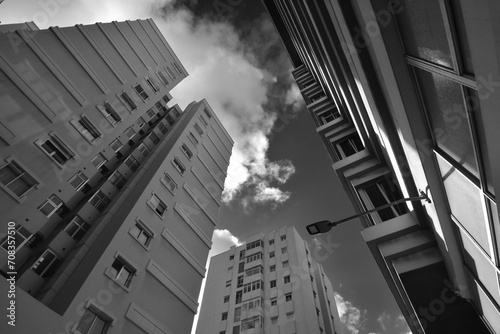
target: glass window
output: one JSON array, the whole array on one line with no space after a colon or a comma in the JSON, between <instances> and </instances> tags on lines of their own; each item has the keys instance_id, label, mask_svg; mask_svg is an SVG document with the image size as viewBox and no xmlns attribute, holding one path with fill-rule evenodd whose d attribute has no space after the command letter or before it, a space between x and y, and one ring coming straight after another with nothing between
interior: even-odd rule
<instances>
[{"instance_id":1,"label":"glass window","mask_svg":"<svg viewBox=\"0 0 500 334\"><path fill-rule=\"evenodd\" d=\"M75 216L67 226L66 225L65 231L71 238L77 241L79 241L89 229L90 225L85 222L81 217L77 216Z\"/></svg>"},{"instance_id":2,"label":"glass window","mask_svg":"<svg viewBox=\"0 0 500 334\"><path fill-rule=\"evenodd\" d=\"M286 276L284 276L284 284L290 283L290 276L288 275Z\"/></svg>"},{"instance_id":3,"label":"glass window","mask_svg":"<svg viewBox=\"0 0 500 334\"><path fill-rule=\"evenodd\" d=\"M459 164L463 166L477 177L479 177L472 141L471 130L469 124L469 120L465 108L462 86L440 75L415 69L416 76L418 81L427 115L431 124L432 130L437 146Z\"/></svg>"},{"instance_id":4,"label":"glass window","mask_svg":"<svg viewBox=\"0 0 500 334\"><path fill-rule=\"evenodd\" d=\"M155 194L154 193L148 201L148 203L153 210L161 217L163 217L164 214L167 209L167 205Z\"/></svg>"},{"instance_id":5,"label":"glass window","mask_svg":"<svg viewBox=\"0 0 500 334\"><path fill-rule=\"evenodd\" d=\"M20 224L16 224L15 229L15 234L14 238L15 242L15 249L17 250L21 248L28 240L31 236L32 234L22 226ZM7 234L0 242L1 247L5 250L7 251L9 248L9 239Z\"/></svg>"},{"instance_id":6,"label":"glass window","mask_svg":"<svg viewBox=\"0 0 500 334\"><path fill-rule=\"evenodd\" d=\"M150 230L145 227L143 223L137 221L130 231L130 233L138 242L147 247L152 239L152 234Z\"/></svg>"},{"instance_id":7,"label":"glass window","mask_svg":"<svg viewBox=\"0 0 500 334\"><path fill-rule=\"evenodd\" d=\"M119 171L115 171L109 178L108 181L112 184L118 189L122 189L122 187L126 184L127 180Z\"/></svg>"},{"instance_id":8,"label":"glass window","mask_svg":"<svg viewBox=\"0 0 500 334\"><path fill-rule=\"evenodd\" d=\"M174 165L181 175L183 175L185 173L186 169L186 167L182 164L178 158L174 158L173 163Z\"/></svg>"},{"instance_id":9,"label":"glass window","mask_svg":"<svg viewBox=\"0 0 500 334\"><path fill-rule=\"evenodd\" d=\"M103 154L99 153L93 158L92 158L91 162L96 168L100 170L100 169L107 161Z\"/></svg>"},{"instance_id":10,"label":"glass window","mask_svg":"<svg viewBox=\"0 0 500 334\"><path fill-rule=\"evenodd\" d=\"M63 206L63 202L54 194L53 194L46 199L38 208L45 216L50 217L62 206Z\"/></svg>"},{"instance_id":11,"label":"glass window","mask_svg":"<svg viewBox=\"0 0 500 334\"><path fill-rule=\"evenodd\" d=\"M144 91L143 87L139 84L138 84L134 86L134 89L138 94L141 98L141 99L146 100L149 98L148 94Z\"/></svg>"},{"instance_id":12,"label":"glass window","mask_svg":"<svg viewBox=\"0 0 500 334\"><path fill-rule=\"evenodd\" d=\"M10 192L11 192L19 198L38 185L38 182L32 177L18 164L14 161L11 161L0 168L0 182L3 188L5 188Z\"/></svg>"},{"instance_id":13,"label":"glass window","mask_svg":"<svg viewBox=\"0 0 500 334\"><path fill-rule=\"evenodd\" d=\"M81 171L78 171L68 182L77 190L81 189L81 187L82 187L87 183L88 179L85 174Z\"/></svg>"},{"instance_id":14,"label":"glass window","mask_svg":"<svg viewBox=\"0 0 500 334\"><path fill-rule=\"evenodd\" d=\"M200 135L204 134L203 133L203 131L200 126L196 123L195 122L194 127L199 134Z\"/></svg>"},{"instance_id":15,"label":"glass window","mask_svg":"<svg viewBox=\"0 0 500 334\"><path fill-rule=\"evenodd\" d=\"M402 0L400 6L405 9L394 16L397 22L403 45L407 54L448 68L453 68L450 47L447 37L443 15L439 1L431 0L422 0L418 1L406 0Z\"/></svg>"},{"instance_id":16,"label":"glass window","mask_svg":"<svg viewBox=\"0 0 500 334\"><path fill-rule=\"evenodd\" d=\"M129 167L129 169L133 172L135 172L138 168L140 164L137 160L136 158L131 155L123 162Z\"/></svg>"},{"instance_id":17,"label":"glass window","mask_svg":"<svg viewBox=\"0 0 500 334\"><path fill-rule=\"evenodd\" d=\"M451 211L452 214L483 249L485 252L491 256L490 250L488 233L486 228L487 220L483 212L481 200L481 191L469 180L455 168L438 155L437 158Z\"/></svg>"},{"instance_id":18,"label":"glass window","mask_svg":"<svg viewBox=\"0 0 500 334\"><path fill-rule=\"evenodd\" d=\"M178 187L177 183L175 181L169 174L165 172L163 178L162 176L161 181L172 193L176 193L175 192Z\"/></svg>"},{"instance_id":19,"label":"glass window","mask_svg":"<svg viewBox=\"0 0 500 334\"><path fill-rule=\"evenodd\" d=\"M97 107L99 110L108 121L114 126L117 122L121 121L121 118L114 108L113 108L109 102L105 101L103 105L98 105Z\"/></svg>"},{"instance_id":20,"label":"glass window","mask_svg":"<svg viewBox=\"0 0 500 334\"><path fill-rule=\"evenodd\" d=\"M148 84L153 91L155 92L159 92L160 89L159 88L157 84L154 79L149 77L145 79Z\"/></svg>"},{"instance_id":21,"label":"glass window","mask_svg":"<svg viewBox=\"0 0 500 334\"><path fill-rule=\"evenodd\" d=\"M98 130L86 116L82 115L80 119L81 120L71 120L70 122L77 130L82 136L90 142L92 142L97 139L101 136L101 134Z\"/></svg>"},{"instance_id":22,"label":"glass window","mask_svg":"<svg viewBox=\"0 0 500 334\"><path fill-rule=\"evenodd\" d=\"M117 257L114 261L109 269L109 273L111 277L124 286L129 287L134 274L135 270L125 263L123 259Z\"/></svg>"},{"instance_id":23,"label":"glass window","mask_svg":"<svg viewBox=\"0 0 500 334\"><path fill-rule=\"evenodd\" d=\"M92 310L87 309L80 320L76 329L77 332L83 334L106 334L108 330L110 323L102 317Z\"/></svg>"},{"instance_id":24,"label":"glass window","mask_svg":"<svg viewBox=\"0 0 500 334\"><path fill-rule=\"evenodd\" d=\"M36 141L37 145L50 157L58 163L58 164L63 165L68 161L75 155L61 140L58 136L54 134L50 134L50 137L44 141Z\"/></svg>"},{"instance_id":25,"label":"glass window","mask_svg":"<svg viewBox=\"0 0 500 334\"><path fill-rule=\"evenodd\" d=\"M199 143L197 139L192 132L189 132L189 138L191 142L192 142L194 146L197 146Z\"/></svg>"},{"instance_id":26,"label":"glass window","mask_svg":"<svg viewBox=\"0 0 500 334\"><path fill-rule=\"evenodd\" d=\"M270 283L270 288L272 288L276 287L276 280L271 280Z\"/></svg>"},{"instance_id":27,"label":"glass window","mask_svg":"<svg viewBox=\"0 0 500 334\"><path fill-rule=\"evenodd\" d=\"M121 95L122 99L124 100L126 105L132 110L135 110L137 107L136 103L135 103L129 95L125 92L124 91Z\"/></svg>"},{"instance_id":28,"label":"glass window","mask_svg":"<svg viewBox=\"0 0 500 334\"><path fill-rule=\"evenodd\" d=\"M334 143L333 146L338 159L341 160L354 154L360 151L365 150L363 144L358 134L357 133L353 133L349 135Z\"/></svg>"},{"instance_id":29,"label":"glass window","mask_svg":"<svg viewBox=\"0 0 500 334\"><path fill-rule=\"evenodd\" d=\"M189 159L191 159L193 157L193 153L192 152L188 147L186 144L182 144L181 148L184 153L188 158Z\"/></svg>"},{"instance_id":30,"label":"glass window","mask_svg":"<svg viewBox=\"0 0 500 334\"><path fill-rule=\"evenodd\" d=\"M471 51L469 43L469 39L467 35L467 28L470 29L469 22L465 16L462 6L462 2L465 0L451 0L450 2L453 13L453 17L456 28L456 33L457 35L461 53L463 67L465 72L472 75L474 74L474 67L472 62Z\"/></svg>"},{"instance_id":31,"label":"glass window","mask_svg":"<svg viewBox=\"0 0 500 334\"><path fill-rule=\"evenodd\" d=\"M100 190L98 190L91 198L89 201L90 204L96 208L99 212L103 212L108 205L110 204L111 200Z\"/></svg>"},{"instance_id":32,"label":"glass window","mask_svg":"<svg viewBox=\"0 0 500 334\"><path fill-rule=\"evenodd\" d=\"M113 149L114 152L116 152L120 150L123 146L123 143L118 139L116 139L112 141L109 146Z\"/></svg>"},{"instance_id":33,"label":"glass window","mask_svg":"<svg viewBox=\"0 0 500 334\"><path fill-rule=\"evenodd\" d=\"M401 191L395 182L389 177L382 179L368 185L364 185L362 189L360 189L359 193L362 200L367 209L373 209L403 198ZM377 216L382 221L388 220L403 214L407 212L407 208L405 203L402 203L383 209L371 214L377 224L378 221Z\"/></svg>"}]
</instances>

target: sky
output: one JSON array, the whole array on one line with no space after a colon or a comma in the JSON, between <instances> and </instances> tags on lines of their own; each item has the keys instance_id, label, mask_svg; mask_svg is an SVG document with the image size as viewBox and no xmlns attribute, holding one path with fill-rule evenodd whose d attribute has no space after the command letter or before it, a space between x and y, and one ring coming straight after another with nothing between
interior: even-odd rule
<instances>
[{"instance_id":1,"label":"sky","mask_svg":"<svg viewBox=\"0 0 500 334\"><path fill-rule=\"evenodd\" d=\"M334 287L337 305L346 334L406 334L410 332L360 233L361 225L357 220L337 227L330 233L313 239L306 234L305 225L324 219L337 220L355 213L333 170L330 160L290 73L293 68L268 16L260 1L252 0L114 0L6 0L0 7L0 22L7 23L33 21L42 29L52 26L71 26L78 24L153 18L155 22L189 73L188 77L172 90L173 102L183 108L194 100L206 98L235 142L231 158L216 229L213 236L213 245L210 256L223 252L233 245L244 242L246 236L259 232L268 233L284 225L294 226L311 247L313 256L324 268Z\"/></svg>"}]
</instances>

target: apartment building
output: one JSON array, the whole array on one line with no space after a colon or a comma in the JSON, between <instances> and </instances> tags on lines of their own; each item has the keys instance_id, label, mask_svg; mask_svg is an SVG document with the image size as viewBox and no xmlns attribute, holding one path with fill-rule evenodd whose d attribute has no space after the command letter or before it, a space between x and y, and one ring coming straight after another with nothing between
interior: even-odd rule
<instances>
[{"instance_id":1,"label":"apartment building","mask_svg":"<svg viewBox=\"0 0 500 334\"><path fill-rule=\"evenodd\" d=\"M362 234L413 333L500 333L500 223L495 191L500 185L500 151L496 148L498 141L500 87L499 59L496 46L500 31L500 7L496 1L484 0L477 1L455 0L423 1L401 0L301 1L263 0L294 66L293 74L339 178L358 214L401 199L427 194L432 202L414 201L391 206L360 219L365 227Z\"/></svg>"},{"instance_id":2,"label":"apartment building","mask_svg":"<svg viewBox=\"0 0 500 334\"><path fill-rule=\"evenodd\" d=\"M4 221L0 237L0 269L3 276L15 276L15 298L1 298L4 311L13 299L16 306L16 327L0 322L1 332L18 333L189 333L197 306L197 301L217 216L233 142L206 100L191 103L183 111L178 106L168 107L169 91L188 75L152 19L37 30L32 24L8 28L0 36L0 209ZM7 260L11 250L15 250L14 267ZM9 292L9 286L4 278L0 284L2 291ZM16 231L14 239L8 237L12 231Z\"/></svg>"},{"instance_id":3,"label":"apartment building","mask_svg":"<svg viewBox=\"0 0 500 334\"><path fill-rule=\"evenodd\" d=\"M293 227L283 227L266 235L259 233L248 237L244 245L238 247L234 246L229 250L211 258L196 333L241 334L318 333L338 334L343 333L336 306L332 286L322 267L311 258L308 246Z\"/></svg>"}]
</instances>

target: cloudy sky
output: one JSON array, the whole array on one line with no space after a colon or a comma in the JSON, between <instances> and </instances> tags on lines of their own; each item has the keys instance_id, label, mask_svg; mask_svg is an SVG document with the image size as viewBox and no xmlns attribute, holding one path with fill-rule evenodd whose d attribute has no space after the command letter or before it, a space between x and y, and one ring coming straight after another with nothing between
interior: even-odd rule
<instances>
[{"instance_id":1,"label":"cloudy sky","mask_svg":"<svg viewBox=\"0 0 500 334\"><path fill-rule=\"evenodd\" d=\"M409 331L359 232L362 226L357 222L337 227L333 233L313 239L306 235L305 226L312 222L325 219L340 219L354 212L333 172L330 161L290 74L291 65L270 20L259 0L187 0L182 3L170 0L7 0L0 7L0 22L7 23L33 21L42 29L51 26L71 26L76 24L153 18L189 73L188 77L171 92L175 100L182 108L192 101L206 98L232 137L235 142L225 185L224 203L219 213L219 225L214 234L211 255L227 250L230 246L244 241L245 237L259 231L266 233L285 225L295 226L304 239L311 243L316 258L324 267L336 291L336 300L347 334L405 334Z\"/></svg>"}]
</instances>

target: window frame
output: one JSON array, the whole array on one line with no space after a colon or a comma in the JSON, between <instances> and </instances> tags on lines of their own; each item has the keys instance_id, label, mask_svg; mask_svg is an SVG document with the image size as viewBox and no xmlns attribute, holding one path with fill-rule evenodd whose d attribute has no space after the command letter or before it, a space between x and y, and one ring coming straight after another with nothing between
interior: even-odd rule
<instances>
[{"instance_id":1,"label":"window frame","mask_svg":"<svg viewBox=\"0 0 500 334\"><path fill-rule=\"evenodd\" d=\"M138 83L132 86L134 90L139 96L143 101L145 101L149 100L150 97L149 96L140 83ZM142 94L146 95L145 96L144 98Z\"/></svg>"},{"instance_id":2,"label":"window frame","mask_svg":"<svg viewBox=\"0 0 500 334\"><path fill-rule=\"evenodd\" d=\"M37 209L48 218L49 218L55 213L63 206L66 204L55 194L53 194L49 196L48 195L47 199L38 206ZM42 207L43 207L48 204L52 205L53 209L47 214L42 211ZM57 205L56 202L54 202L53 198L57 198L57 200L61 202Z\"/></svg>"},{"instance_id":3,"label":"window frame","mask_svg":"<svg viewBox=\"0 0 500 334\"><path fill-rule=\"evenodd\" d=\"M175 194L176 190L178 189L178 185L177 183L170 174L166 171L165 171L163 176L160 178L160 182L173 194ZM169 181L167 182L166 180L168 177Z\"/></svg>"},{"instance_id":4,"label":"window frame","mask_svg":"<svg viewBox=\"0 0 500 334\"><path fill-rule=\"evenodd\" d=\"M98 211L102 213L103 212L104 212L111 202L111 199L104 194L104 192L99 189L89 198L88 203L92 206ZM94 198L95 198L97 197L99 198L97 202L93 203Z\"/></svg>"},{"instance_id":5,"label":"window frame","mask_svg":"<svg viewBox=\"0 0 500 334\"><path fill-rule=\"evenodd\" d=\"M147 77L145 77L145 79L146 83L150 86L151 90L156 94L156 93L160 92L160 89L153 77L149 76Z\"/></svg>"},{"instance_id":6,"label":"window frame","mask_svg":"<svg viewBox=\"0 0 500 334\"><path fill-rule=\"evenodd\" d=\"M186 156L189 160L193 160L192 159L194 155L193 153L187 145L188 144L182 143L181 148L181 150Z\"/></svg>"},{"instance_id":7,"label":"window frame","mask_svg":"<svg viewBox=\"0 0 500 334\"><path fill-rule=\"evenodd\" d=\"M57 166L62 167L69 161L74 159L75 155L74 151L64 142L62 140L58 135L51 131L45 139L39 139L35 141L35 145L39 147L42 152L53 161L55 162ZM44 146L49 142L58 151L49 152ZM64 157L65 161L59 162L54 156L58 155L57 152Z\"/></svg>"},{"instance_id":8,"label":"window frame","mask_svg":"<svg viewBox=\"0 0 500 334\"><path fill-rule=\"evenodd\" d=\"M174 156L174 160L173 158L172 161L171 161L177 171L178 171L183 177L187 170L185 166L180 160L178 157Z\"/></svg>"},{"instance_id":9,"label":"window frame","mask_svg":"<svg viewBox=\"0 0 500 334\"><path fill-rule=\"evenodd\" d=\"M129 292L131 288L131 284L135 276L137 276L138 271L136 266L135 266L129 261L125 258L118 252L113 258L113 262L107 267L105 271L105 275L115 282L121 288L128 292ZM119 279L123 271L129 272L125 281L126 282L121 282ZM119 270L113 267L116 263L121 266ZM116 274L112 273L116 270Z\"/></svg>"},{"instance_id":10,"label":"window frame","mask_svg":"<svg viewBox=\"0 0 500 334\"><path fill-rule=\"evenodd\" d=\"M66 226L64 229L67 235L77 242L81 240L85 234L90 229L91 225L86 222L78 215L76 215ZM72 226L76 226L76 230L75 230L71 233L68 231L71 227ZM81 221L76 221L79 219Z\"/></svg>"},{"instance_id":11,"label":"window frame","mask_svg":"<svg viewBox=\"0 0 500 334\"><path fill-rule=\"evenodd\" d=\"M14 158L10 157L5 159L6 163L0 167L0 172L5 168L9 168L9 169L15 177L10 179L9 179L7 183L0 181L0 187L12 197L19 202L25 196L35 188L38 189L41 184L39 180L35 177L32 174L28 169ZM9 188L9 186L12 186L15 181L19 180L20 178L22 181L28 188L19 195Z\"/></svg>"},{"instance_id":12,"label":"window frame","mask_svg":"<svg viewBox=\"0 0 500 334\"><path fill-rule=\"evenodd\" d=\"M128 181L128 180L119 170L115 170L108 178L107 180L114 186L119 190L121 190ZM116 182L111 180L113 177L116 178Z\"/></svg>"},{"instance_id":13,"label":"window frame","mask_svg":"<svg viewBox=\"0 0 500 334\"><path fill-rule=\"evenodd\" d=\"M168 210L168 206L157 194L153 192L151 196L147 201L147 205L151 208L156 215L162 219L164 218L165 214ZM153 198L155 198L158 202L158 206L153 202ZM164 210L159 210L159 209L163 209Z\"/></svg>"},{"instance_id":14,"label":"window frame","mask_svg":"<svg viewBox=\"0 0 500 334\"><path fill-rule=\"evenodd\" d=\"M97 105L96 107L99 111L113 127L115 127L117 123L121 122L122 118L118 113L114 107L109 102L105 100L102 104Z\"/></svg>"},{"instance_id":15,"label":"window frame","mask_svg":"<svg viewBox=\"0 0 500 334\"><path fill-rule=\"evenodd\" d=\"M154 238L155 238L155 234L146 224L143 220L137 217L135 221L133 226L130 228L128 232L131 237L144 248L148 251L151 247L151 243ZM139 238L142 234L146 236L146 242L142 242ZM134 235L135 230L138 230L139 234L138 235Z\"/></svg>"},{"instance_id":16,"label":"window frame","mask_svg":"<svg viewBox=\"0 0 500 334\"><path fill-rule=\"evenodd\" d=\"M109 147L116 153L120 151L120 150L124 145L119 138L115 138L111 143L110 141ZM112 146L120 146L116 149ZM115 145L116 144L118 145Z\"/></svg>"},{"instance_id":17,"label":"window frame","mask_svg":"<svg viewBox=\"0 0 500 334\"><path fill-rule=\"evenodd\" d=\"M80 170L72 176L68 181L69 184L74 187L76 191L78 191L80 190L88 183L89 179L85 174L83 171ZM75 187L75 185L71 183L79 177L82 181L79 185Z\"/></svg>"},{"instance_id":18,"label":"window frame","mask_svg":"<svg viewBox=\"0 0 500 334\"><path fill-rule=\"evenodd\" d=\"M31 238L34 234L30 232L24 227L20 224L16 224L14 230L15 228L15 233L14 237L15 241L16 251L22 248ZM8 233L5 237L0 240L0 248L4 249L7 253L9 246L9 237ZM23 240L19 243L17 238L18 234ZM22 229L23 230L24 230L22 233L18 232ZM27 232L26 234L22 234L25 232Z\"/></svg>"},{"instance_id":19,"label":"window frame","mask_svg":"<svg viewBox=\"0 0 500 334\"><path fill-rule=\"evenodd\" d=\"M138 106L128 93L126 91L122 91L122 92L119 96L124 104L131 112L137 109Z\"/></svg>"},{"instance_id":20,"label":"window frame","mask_svg":"<svg viewBox=\"0 0 500 334\"><path fill-rule=\"evenodd\" d=\"M81 114L79 119L74 119L70 120L70 124L77 130L77 132L81 134L83 138L89 142L89 143L94 144L102 137L102 134L86 115Z\"/></svg>"},{"instance_id":21,"label":"window frame","mask_svg":"<svg viewBox=\"0 0 500 334\"><path fill-rule=\"evenodd\" d=\"M62 262L60 257L54 251L47 247L43 252L33 263L30 268L34 273L41 277L45 279L49 279L54 273L58 268ZM36 271L45 259L44 256L46 253L50 253L54 256L45 266L40 272Z\"/></svg>"},{"instance_id":22,"label":"window frame","mask_svg":"<svg viewBox=\"0 0 500 334\"><path fill-rule=\"evenodd\" d=\"M195 122L193 126L199 135L202 136L204 133L202 129L199 125L199 124Z\"/></svg>"},{"instance_id":23,"label":"window frame","mask_svg":"<svg viewBox=\"0 0 500 334\"><path fill-rule=\"evenodd\" d=\"M96 305L90 300L85 304L85 311L79 321L75 323L71 329L71 332L77 334L89 334L93 330L92 327L94 325L97 318L101 319L105 324L103 328L99 334L107 334L109 330L113 325L115 320L110 316L103 311L100 307ZM92 323L87 331L83 332L79 329L81 323L84 316L88 312L93 313L94 317Z\"/></svg>"}]
</instances>

